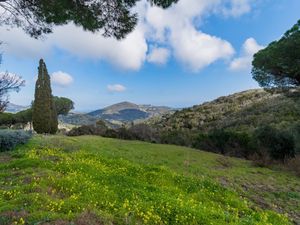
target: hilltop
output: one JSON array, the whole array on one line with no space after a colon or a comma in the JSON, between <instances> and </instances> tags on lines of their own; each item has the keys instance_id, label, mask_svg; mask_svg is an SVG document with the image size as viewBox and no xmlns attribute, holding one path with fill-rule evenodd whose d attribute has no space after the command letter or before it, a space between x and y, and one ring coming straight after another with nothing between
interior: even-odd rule
<instances>
[{"instance_id":1,"label":"hilltop","mask_svg":"<svg viewBox=\"0 0 300 225\"><path fill-rule=\"evenodd\" d=\"M110 124L115 125L120 125L124 123L135 122L140 122L155 116L160 116L166 113L174 111L172 108L164 106L140 105L129 102L121 102L104 108L87 113L83 114L77 113L71 113L66 116L60 116L61 122L69 124L78 125L85 125L94 124L98 119L104 120Z\"/></svg>"}]
</instances>

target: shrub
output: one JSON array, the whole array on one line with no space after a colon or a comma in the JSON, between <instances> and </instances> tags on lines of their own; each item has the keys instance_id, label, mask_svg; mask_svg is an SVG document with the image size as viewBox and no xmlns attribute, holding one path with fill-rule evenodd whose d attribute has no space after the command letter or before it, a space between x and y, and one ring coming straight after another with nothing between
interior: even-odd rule
<instances>
[{"instance_id":1,"label":"shrub","mask_svg":"<svg viewBox=\"0 0 300 225\"><path fill-rule=\"evenodd\" d=\"M98 122L94 125L85 125L75 128L71 129L67 134L69 136L74 136L91 135L95 135L104 136L108 129L108 128L105 124L105 123L101 121L96 121Z\"/></svg>"},{"instance_id":2,"label":"shrub","mask_svg":"<svg viewBox=\"0 0 300 225\"><path fill-rule=\"evenodd\" d=\"M0 151L6 151L14 149L17 145L27 143L30 138L31 138L32 134L28 132L21 130L0 130Z\"/></svg>"},{"instance_id":3,"label":"shrub","mask_svg":"<svg viewBox=\"0 0 300 225\"><path fill-rule=\"evenodd\" d=\"M290 131L293 136L294 136L295 144L295 152L296 154L300 154L300 122L297 123L292 127Z\"/></svg>"},{"instance_id":4,"label":"shrub","mask_svg":"<svg viewBox=\"0 0 300 225\"><path fill-rule=\"evenodd\" d=\"M294 138L290 133L286 131L282 131L269 126L263 126L265 127L258 128L255 133L255 134L259 148L266 148L269 154L272 159L284 161L286 159L292 158L295 157L295 143Z\"/></svg>"},{"instance_id":5,"label":"shrub","mask_svg":"<svg viewBox=\"0 0 300 225\"><path fill-rule=\"evenodd\" d=\"M182 130L175 130L171 131L162 131L161 134L161 143L164 144L172 144L176 145L192 147L193 139L194 137L191 132Z\"/></svg>"},{"instance_id":6,"label":"shrub","mask_svg":"<svg viewBox=\"0 0 300 225\"><path fill-rule=\"evenodd\" d=\"M201 149L214 152L232 156L241 157L248 157L254 153L255 149L251 136L247 133L241 132L237 132L222 130L215 130L209 133L202 133L198 134L196 138L194 138L193 143L193 148Z\"/></svg>"},{"instance_id":7,"label":"shrub","mask_svg":"<svg viewBox=\"0 0 300 225\"><path fill-rule=\"evenodd\" d=\"M291 159L287 162L286 167L291 171L295 172L297 176L298 175L300 178L300 155L298 156L294 157L296 158Z\"/></svg>"},{"instance_id":8,"label":"shrub","mask_svg":"<svg viewBox=\"0 0 300 225\"><path fill-rule=\"evenodd\" d=\"M128 132L130 132L134 138L138 140L151 142L154 143L158 143L160 140L159 134L157 130L157 129L154 128L146 124L138 124L133 126L128 129Z\"/></svg>"}]
</instances>

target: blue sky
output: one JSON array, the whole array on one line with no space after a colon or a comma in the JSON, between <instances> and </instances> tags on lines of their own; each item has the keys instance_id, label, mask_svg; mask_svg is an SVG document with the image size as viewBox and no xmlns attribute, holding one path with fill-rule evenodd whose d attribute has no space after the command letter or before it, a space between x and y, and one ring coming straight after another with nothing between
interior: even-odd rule
<instances>
[{"instance_id":1,"label":"blue sky","mask_svg":"<svg viewBox=\"0 0 300 225\"><path fill-rule=\"evenodd\" d=\"M251 62L253 54L272 41L277 39L299 19L300 0L181 0L166 11L149 5L142 0L134 10L140 14L140 21L135 31L129 35L126 39L119 42L115 40L103 38L100 33L96 34L85 32L71 24L54 28L54 33L49 35L43 40L34 40L25 35L21 30L0 28L0 38L4 43L2 47L3 59L0 71L8 71L22 76L26 81L26 86L22 88L20 93L10 93L10 101L16 104L27 105L33 100L35 82L39 57L44 59L52 79L53 95L69 97L73 100L77 111L86 111L93 110L122 101L129 101L142 104L165 105L175 107L185 107L197 104L239 91L250 89L259 87L251 76Z\"/></svg>"}]
</instances>

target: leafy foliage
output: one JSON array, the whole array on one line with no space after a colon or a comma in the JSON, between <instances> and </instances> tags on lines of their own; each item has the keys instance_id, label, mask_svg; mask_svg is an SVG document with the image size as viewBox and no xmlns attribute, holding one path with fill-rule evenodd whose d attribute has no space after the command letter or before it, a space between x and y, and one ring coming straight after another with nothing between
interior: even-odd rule
<instances>
[{"instance_id":1,"label":"leafy foliage","mask_svg":"<svg viewBox=\"0 0 300 225\"><path fill-rule=\"evenodd\" d=\"M295 157L295 144L293 136L287 132L278 130L273 128L269 126L268 126L257 129L256 134L257 139L260 143L259 142L259 146L266 148L268 152L273 159L285 161L283 160L290 158Z\"/></svg>"},{"instance_id":2,"label":"leafy foliage","mask_svg":"<svg viewBox=\"0 0 300 225\"><path fill-rule=\"evenodd\" d=\"M57 115L67 115L73 108L74 110L74 103L73 101L69 99L64 97L60 97L54 96L53 99L56 109Z\"/></svg>"},{"instance_id":3,"label":"leafy foliage","mask_svg":"<svg viewBox=\"0 0 300 225\"><path fill-rule=\"evenodd\" d=\"M27 124L32 122L32 109L28 109L19 112L15 114L11 113L0 113L0 126L4 126L11 127L18 124L24 127Z\"/></svg>"},{"instance_id":4,"label":"leafy foliage","mask_svg":"<svg viewBox=\"0 0 300 225\"><path fill-rule=\"evenodd\" d=\"M262 87L270 88L277 87L283 87L300 86L300 24L300 20L289 30L288 30L280 40L272 42L268 47L260 51L254 55L254 59L252 63L253 67L252 71L253 77Z\"/></svg>"},{"instance_id":5,"label":"leafy foliage","mask_svg":"<svg viewBox=\"0 0 300 225\"><path fill-rule=\"evenodd\" d=\"M0 125L3 126L7 126L9 127L15 123L15 121L14 114L10 113L0 113Z\"/></svg>"},{"instance_id":6,"label":"leafy foliage","mask_svg":"<svg viewBox=\"0 0 300 225\"><path fill-rule=\"evenodd\" d=\"M31 137L31 133L20 130L0 130L0 152L3 151L13 150L16 146L20 144L24 144L28 142Z\"/></svg>"},{"instance_id":7,"label":"leafy foliage","mask_svg":"<svg viewBox=\"0 0 300 225\"><path fill-rule=\"evenodd\" d=\"M75 136L90 135L94 135L105 136L106 132L107 132L108 128L104 122L100 120L101 121L96 121L98 122L94 125L85 125L78 127L74 128L68 132L67 136Z\"/></svg>"},{"instance_id":8,"label":"leafy foliage","mask_svg":"<svg viewBox=\"0 0 300 225\"><path fill-rule=\"evenodd\" d=\"M36 81L35 97L33 105L33 116L32 114L33 122L33 126L34 130L38 133L47 133L56 134L58 127L58 123L56 110L53 99L50 81L50 77L47 70L46 66L42 58L39 63L39 72L37 82Z\"/></svg>"},{"instance_id":9,"label":"leafy foliage","mask_svg":"<svg viewBox=\"0 0 300 225\"><path fill-rule=\"evenodd\" d=\"M51 33L53 25L60 25L72 22L78 26L82 26L86 30L94 32L99 30L103 31L104 36L112 36L118 39L124 38L129 33L133 30L137 22L137 15L131 12L131 8L140 0L79 0L75 1L71 0L63 0L57 1L41 0L37 1L33 0L0 0L0 7L5 12L1 14L0 24L9 24L9 25L22 27L27 33L36 38L43 34ZM165 8L170 6L173 2L177 2L179 0L147 0L151 3Z\"/></svg>"}]
</instances>

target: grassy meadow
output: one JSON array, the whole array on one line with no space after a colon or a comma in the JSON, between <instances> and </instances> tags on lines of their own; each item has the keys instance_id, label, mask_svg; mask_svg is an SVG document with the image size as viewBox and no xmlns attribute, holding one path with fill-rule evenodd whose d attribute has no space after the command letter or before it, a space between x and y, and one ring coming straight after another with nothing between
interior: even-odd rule
<instances>
[{"instance_id":1,"label":"grassy meadow","mask_svg":"<svg viewBox=\"0 0 300 225\"><path fill-rule=\"evenodd\" d=\"M153 144L135 141L127 141L90 136L75 137L55 136L35 136L29 143L10 152L0 153L0 224L56 224L60 225L71 224L79 225L88 224L218 224L254 224L259 225L300 223L300 178L290 173L281 170L256 167L249 161L221 156L215 154L177 146Z\"/></svg>"}]
</instances>

